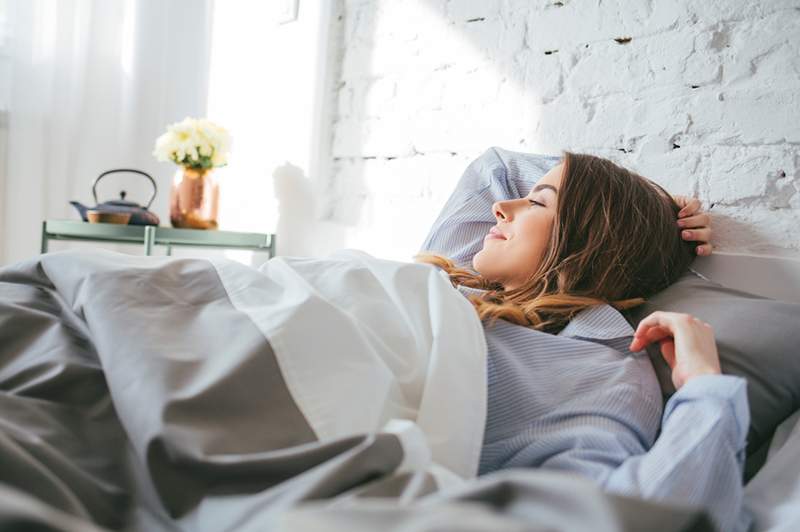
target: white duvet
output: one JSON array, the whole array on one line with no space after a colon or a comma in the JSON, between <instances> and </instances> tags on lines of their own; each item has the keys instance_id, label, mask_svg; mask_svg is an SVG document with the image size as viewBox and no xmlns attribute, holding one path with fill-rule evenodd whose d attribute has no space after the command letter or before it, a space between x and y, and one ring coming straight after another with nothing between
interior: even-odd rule
<instances>
[{"instance_id":1,"label":"white duvet","mask_svg":"<svg viewBox=\"0 0 800 532\"><path fill-rule=\"evenodd\" d=\"M463 479L476 476L486 414L486 346L481 324L471 304L452 286L443 272L429 265L382 260L356 250L344 250L325 258L276 257L258 269L263 275L255 280L250 268L222 260L214 264L234 306L248 314L271 343L292 396L319 438L330 439L368 432L392 431L400 433L408 457L403 467L412 470L426 470L431 465L441 466ZM249 275L241 275L243 267L249 269Z\"/></svg>"}]
</instances>

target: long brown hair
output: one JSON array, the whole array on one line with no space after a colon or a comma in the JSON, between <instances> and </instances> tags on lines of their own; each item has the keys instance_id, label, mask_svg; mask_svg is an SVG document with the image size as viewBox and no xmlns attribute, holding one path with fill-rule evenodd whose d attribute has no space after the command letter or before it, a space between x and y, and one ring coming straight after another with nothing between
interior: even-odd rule
<instances>
[{"instance_id":1,"label":"long brown hair","mask_svg":"<svg viewBox=\"0 0 800 532\"><path fill-rule=\"evenodd\" d=\"M676 221L679 207L668 193L657 184L606 159L586 154L563 152L564 167L553 226L548 245L538 267L520 287L506 291L501 285L465 268L460 268L447 258L432 254L420 254L415 257L417 261L433 264L445 270L453 284L486 290L483 294L469 296L481 319L491 323L499 319L553 333L560 331L579 311L594 305L607 303L621 310L639 305L648 297L665 288L685 272L694 257L693 244L682 241Z\"/></svg>"}]
</instances>

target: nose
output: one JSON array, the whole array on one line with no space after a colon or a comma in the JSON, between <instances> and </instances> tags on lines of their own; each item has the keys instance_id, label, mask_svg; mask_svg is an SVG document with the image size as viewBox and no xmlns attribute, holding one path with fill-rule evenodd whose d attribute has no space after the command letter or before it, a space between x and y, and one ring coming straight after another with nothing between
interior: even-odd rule
<instances>
[{"instance_id":1,"label":"nose","mask_svg":"<svg viewBox=\"0 0 800 532\"><path fill-rule=\"evenodd\" d=\"M503 221L510 222L513 218L512 200L506 200L504 201L498 201L493 204L493 211L494 215L498 221Z\"/></svg>"}]
</instances>

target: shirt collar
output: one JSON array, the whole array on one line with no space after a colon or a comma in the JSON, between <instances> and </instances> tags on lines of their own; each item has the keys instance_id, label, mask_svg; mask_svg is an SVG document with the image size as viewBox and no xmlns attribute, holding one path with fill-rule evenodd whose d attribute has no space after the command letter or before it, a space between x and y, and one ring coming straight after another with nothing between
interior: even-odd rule
<instances>
[{"instance_id":1,"label":"shirt collar","mask_svg":"<svg viewBox=\"0 0 800 532\"><path fill-rule=\"evenodd\" d=\"M600 304L586 308L575 315L565 328L560 331L558 335L567 337L604 340L609 340L633 336L634 330L621 313L608 304ZM479 294L485 291L458 285L458 289L464 294Z\"/></svg>"},{"instance_id":2,"label":"shirt collar","mask_svg":"<svg viewBox=\"0 0 800 532\"><path fill-rule=\"evenodd\" d=\"M562 336L586 338L604 340L633 336L634 330L621 313L608 304L601 304L584 309L576 315L558 335Z\"/></svg>"}]
</instances>

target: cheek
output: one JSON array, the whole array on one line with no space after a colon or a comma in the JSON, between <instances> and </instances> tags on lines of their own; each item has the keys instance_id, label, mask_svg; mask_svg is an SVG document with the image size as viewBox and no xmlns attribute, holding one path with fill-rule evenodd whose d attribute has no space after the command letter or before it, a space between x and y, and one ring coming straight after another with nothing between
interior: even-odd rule
<instances>
[{"instance_id":1,"label":"cheek","mask_svg":"<svg viewBox=\"0 0 800 532\"><path fill-rule=\"evenodd\" d=\"M514 243L518 249L516 251L518 255L523 256L526 260L536 262L537 265L546 248L549 241L552 228L553 219L549 216L537 216L525 221L521 226Z\"/></svg>"},{"instance_id":2,"label":"cheek","mask_svg":"<svg viewBox=\"0 0 800 532\"><path fill-rule=\"evenodd\" d=\"M517 221L514 228L514 237L506 242L494 241L484 242L482 250L473 257L473 268L486 277L502 281L526 276L532 273L539 265L548 245L554 218L540 215Z\"/></svg>"}]
</instances>

